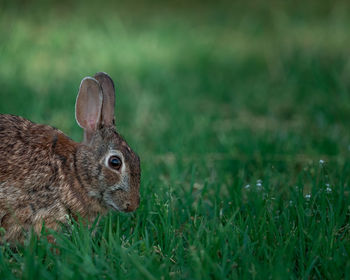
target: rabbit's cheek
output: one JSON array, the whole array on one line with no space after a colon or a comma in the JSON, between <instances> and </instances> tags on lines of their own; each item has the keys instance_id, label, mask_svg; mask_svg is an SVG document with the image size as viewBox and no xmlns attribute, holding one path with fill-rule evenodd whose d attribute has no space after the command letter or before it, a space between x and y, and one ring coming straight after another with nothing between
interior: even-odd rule
<instances>
[{"instance_id":1,"label":"rabbit's cheek","mask_svg":"<svg viewBox=\"0 0 350 280\"><path fill-rule=\"evenodd\" d=\"M104 174L105 185L108 186L113 186L120 182L120 174L117 173L112 171L107 168L106 167Z\"/></svg>"}]
</instances>

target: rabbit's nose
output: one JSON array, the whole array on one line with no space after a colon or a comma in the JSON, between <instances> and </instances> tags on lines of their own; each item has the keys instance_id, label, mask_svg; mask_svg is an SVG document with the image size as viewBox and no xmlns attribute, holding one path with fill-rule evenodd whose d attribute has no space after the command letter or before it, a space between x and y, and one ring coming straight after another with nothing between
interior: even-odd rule
<instances>
[{"instance_id":1,"label":"rabbit's nose","mask_svg":"<svg viewBox=\"0 0 350 280\"><path fill-rule=\"evenodd\" d=\"M126 201L123 206L123 211L127 212L131 212L136 210L137 209L139 205L139 200L140 202L139 198L135 201Z\"/></svg>"},{"instance_id":2,"label":"rabbit's nose","mask_svg":"<svg viewBox=\"0 0 350 280\"><path fill-rule=\"evenodd\" d=\"M132 210L130 208L130 202L125 202L123 206L124 209L122 209L126 212L131 212Z\"/></svg>"}]
</instances>

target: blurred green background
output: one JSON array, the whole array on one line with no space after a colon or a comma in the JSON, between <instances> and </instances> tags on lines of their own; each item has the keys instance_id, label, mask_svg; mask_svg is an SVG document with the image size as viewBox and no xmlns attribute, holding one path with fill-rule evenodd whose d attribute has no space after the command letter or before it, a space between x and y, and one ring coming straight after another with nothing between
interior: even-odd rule
<instances>
[{"instance_id":1,"label":"blurred green background","mask_svg":"<svg viewBox=\"0 0 350 280\"><path fill-rule=\"evenodd\" d=\"M4 1L0 7L0 79L1 93L0 112L18 114L36 121L54 125L77 140L82 139L74 119L74 102L81 79L98 71L108 72L117 83L117 126L141 155L150 156L172 154L177 157L205 157L210 155L228 158L295 155L320 156L344 156L349 154L350 79L349 48L350 44L349 29L350 18L348 2L324 1L273 1L268 4L262 1L214 2L177 1L173 2L155 1L144 2L114 1L20 1Z\"/></svg>"},{"instance_id":2,"label":"blurred green background","mask_svg":"<svg viewBox=\"0 0 350 280\"><path fill-rule=\"evenodd\" d=\"M145 265L138 270L125 269L127 277L154 274L161 271L172 278L216 278L232 276L249 278L274 276L281 279L309 277L330 278L335 275L342 279L344 266L350 272L348 222L350 162L350 5L348 1L171 1L0 1L0 112L20 115L36 122L54 125L78 142L82 139L82 132L74 120L74 103L81 79L100 71L108 72L115 82L117 93L116 107L117 129L140 156L142 163L141 207L134 216L117 216L123 221L115 234L131 239L122 246L135 249L133 256L143 256ZM322 200L324 204L301 202L295 213L288 207L312 191L312 197L326 184L334 190L334 200ZM266 192L263 197L248 190L254 186L261 189L261 184ZM311 211L321 206L322 226ZM327 162L328 171L318 170L318 163L321 159ZM38 264L38 270L56 271L53 267ZM236 225L234 231L223 226L230 221ZM210 236L220 225L225 228L216 236ZM136 226L140 231L130 237L130 230ZM75 266L88 275L77 259ZM302 187L297 196L294 189L296 184ZM311 219L300 222L304 214ZM171 255L174 261L162 262ZM203 256L199 248L209 251ZM119 270L112 263L109 269Z\"/></svg>"}]
</instances>

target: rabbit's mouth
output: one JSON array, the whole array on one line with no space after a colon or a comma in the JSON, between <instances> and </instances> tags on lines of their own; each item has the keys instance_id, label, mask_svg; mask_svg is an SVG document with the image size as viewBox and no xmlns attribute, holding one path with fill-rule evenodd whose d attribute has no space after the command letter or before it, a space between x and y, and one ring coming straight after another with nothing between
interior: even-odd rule
<instances>
[{"instance_id":1,"label":"rabbit's mouth","mask_svg":"<svg viewBox=\"0 0 350 280\"><path fill-rule=\"evenodd\" d=\"M112 197L112 193L108 191L107 191L103 193L103 200L107 207L113 209L113 210L121 212L122 211L113 200Z\"/></svg>"},{"instance_id":2,"label":"rabbit's mouth","mask_svg":"<svg viewBox=\"0 0 350 280\"><path fill-rule=\"evenodd\" d=\"M133 211L137 208L139 203L138 202L135 206L129 198L129 193L123 190L117 189L119 190L110 191L106 191L103 195L103 199L106 205L110 208L116 211L123 212L129 212Z\"/></svg>"},{"instance_id":3,"label":"rabbit's mouth","mask_svg":"<svg viewBox=\"0 0 350 280\"><path fill-rule=\"evenodd\" d=\"M107 203L108 207L116 211L121 212L122 212L119 208L115 203L109 203L111 202Z\"/></svg>"}]
</instances>

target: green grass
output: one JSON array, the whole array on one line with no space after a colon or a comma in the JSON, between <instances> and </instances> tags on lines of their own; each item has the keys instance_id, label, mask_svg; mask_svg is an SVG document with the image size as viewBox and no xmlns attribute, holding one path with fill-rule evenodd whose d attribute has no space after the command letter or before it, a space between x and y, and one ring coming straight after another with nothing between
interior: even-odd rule
<instances>
[{"instance_id":1,"label":"green grass","mask_svg":"<svg viewBox=\"0 0 350 280\"><path fill-rule=\"evenodd\" d=\"M21 115L36 122L50 124L60 129L77 141L81 141L82 133L74 119L74 103L80 80L99 71L109 72L117 84L117 127L140 156L142 164L141 206L134 214L109 213L97 227L90 228L76 223L54 234L58 240L55 245L49 244L44 237L28 236L26 243L14 249L6 245L0 247L0 279L239 279L350 279L350 65L349 46L350 6L346 1L274 2L268 5L259 1L230 3L192 2L178 1L176 5L154 1L130 4L124 1L102 5L80 1L73 5L66 1L55 3L25 1L19 4L5 1L0 4L0 112ZM95 228L96 236L90 234Z\"/></svg>"}]
</instances>

